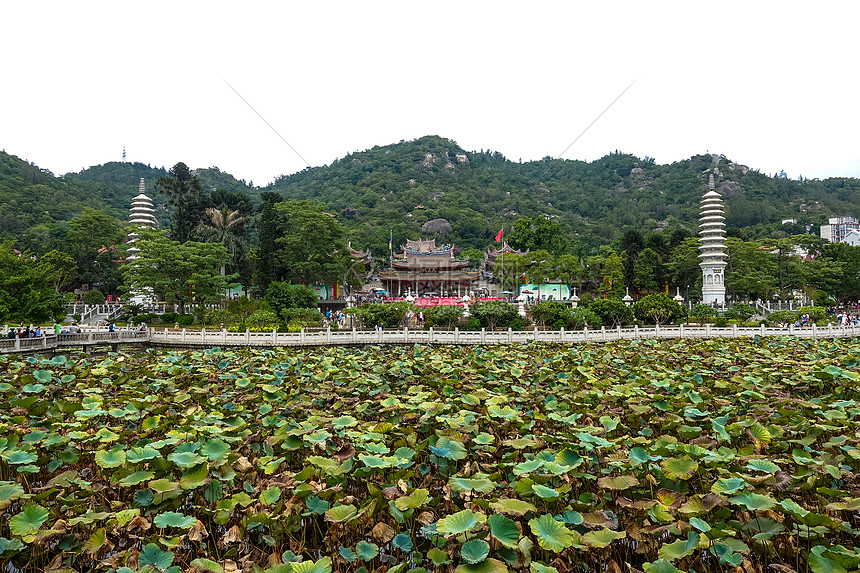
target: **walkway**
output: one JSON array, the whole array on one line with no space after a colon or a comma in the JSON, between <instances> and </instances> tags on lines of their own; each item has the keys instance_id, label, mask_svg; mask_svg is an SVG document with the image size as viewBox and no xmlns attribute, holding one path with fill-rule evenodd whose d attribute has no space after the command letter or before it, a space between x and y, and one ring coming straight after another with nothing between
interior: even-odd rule
<instances>
[{"instance_id":1,"label":"walkway","mask_svg":"<svg viewBox=\"0 0 860 573\"><path fill-rule=\"evenodd\" d=\"M217 346L224 347L246 347L357 346L381 344L429 344L452 345L506 344L538 342L569 344L587 342L609 342L617 340L652 339L781 336L786 335L812 339L860 336L860 326L835 326L803 328L766 328L762 326L753 328L740 328L736 326L721 328L706 325L698 326L603 328L599 330L557 331L508 331L412 330L408 329L363 331L355 330L339 330L304 331L297 333L259 332L236 333L225 330L191 330L149 329L146 333L131 330L103 331L91 331L80 334L49 334L39 338L23 339L0 339L0 353L29 354L68 348L81 348L88 350L100 346L109 346L115 350L121 345L142 345L148 347L175 347L200 348Z\"/></svg>"}]
</instances>

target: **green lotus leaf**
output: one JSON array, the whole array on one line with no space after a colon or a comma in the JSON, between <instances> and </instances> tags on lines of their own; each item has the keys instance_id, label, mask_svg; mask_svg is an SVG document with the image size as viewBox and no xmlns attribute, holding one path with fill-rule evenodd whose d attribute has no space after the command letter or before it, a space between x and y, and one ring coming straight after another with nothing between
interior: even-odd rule
<instances>
[{"instance_id":1,"label":"green lotus leaf","mask_svg":"<svg viewBox=\"0 0 860 573\"><path fill-rule=\"evenodd\" d=\"M191 561L191 566L195 568L195 570L203 572L220 573L224 573L224 569L217 563L209 559L203 558L197 558Z\"/></svg>"},{"instance_id":2,"label":"green lotus leaf","mask_svg":"<svg viewBox=\"0 0 860 573\"><path fill-rule=\"evenodd\" d=\"M21 498L25 498L29 497L22 486L15 482L0 482L0 509L7 507L13 501Z\"/></svg>"},{"instance_id":3,"label":"green lotus leaf","mask_svg":"<svg viewBox=\"0 0 860 573\"><path fill-rule=\"evenodd\" d=\"M126 487L139 484L145 481L151 480L154 476L154 472L150 471L137 471L119 480L119 485Z\"/></svg>"},{"instance_id":4,"label":"green lotus leaf","mask_svg":"<svg viewBox=\"0 0 860 573\"><path fill-rule=\"evenodd\" d=\"M352 505L337 505L325 511L325 520L337 523L346 522L352 520L358 515L358 511L356 507Z\"/></svg>"},{"instance_id":5,"label":"green lotus leaf","mask_svg":"<svg viewBox=\"0 0 860 573\"><path fill-rule=\"evenodd\" d=\"M670 458L664 460L661 465L662 472L669 480L688 480L694 475L698 468L698 463L692 459L686 458Z\"/></svg>"},{"instance_id":6,"label":"green lotus leaf","mask_svg":"<svg viewBox=\"0 0 860 573\"><path fill-rule=\"evenodd\" d=\"M147 446L148 447L131 447L126 453L126 458L129 463L139 463L153 459L162 458L161 453L157 450Z\"/></svg>"},{"instance_id":7,"label":"green lotus leaf","mask_svg":"<svg viewBox=\"0 0 860 573\"><path fill-rule=\"evenodd\" d=\"M11 557L25 548L24 544L21 540L15 539L7 539L3 537L0 537L0 557Z\"/></svg>"},{"instance_id":8,"label":"green lotus leaf","mask_svg":"<svg viewBox=\"0 0 860 573\"><path fill-rule=\"evenodd\" d=\"M757 540L766 541L772 537L785 531L785 527L781 523L766 517L758 517L744 524L744 530L755 532L753 538Z\"/></svg>"},{"instance_id":9,"label":"green lotus leaf","mask_svg":"<svg viewBox=\"0 0 860 573\"><path fill-rule=\"evenodd\" d=\"M711 530L711 526L706 522L699 518L694 517L689 520L690 525L702 532L705 533Z\"/></svg>"},{"instance_id":10,"label":"green lotus leaf","mask_svg":"<svg viewBox=\"0 0 860 573\"><path fill-rule=\"evenodd\" d=\"M331 421L332 425L335 429L341 429L354 426L358 423L354 417L347 415L338 417Z\"/></svg>"},{"instance_id":11,"label":"green lotus leaf","mask_svg":"<svg viewBox=\"0 0 860 573\"><path fill-rule=\"evenodd\" d=\"M456 534L464 533L472 530L486 523L486 516L482 513L474 513L471 509L466 509L439 520L436 525L436 528L439 533Z\"/></svg>"},{"instance_id":12,"label":"green lotus leaf","mask_svg":"<svg viewBox=\"0 0 860 573\"><path fill-rule=\"evenodd\" d=\"M385 444L374 442L369 442L364 445L365 450L373 454L386 454L390 452L390 450Z\"/></svg>"},{"instance_id":13,"label":"green lotus leaf","mask_svg":"<svg viewBox=\"0 0 860 573\"><path fill-rule=\"evenodd\" d=\"M487 558L490 549L489 545L486 541L479 539L474 539L466 542L461 548L460 555L464 561L470 564L475 564L480 562Z\"/></svg>"},{"instance_id":14,"label":"green lotus leaf","mask_svg":"<svg viewBox=\"0 0 860 573\"><path fill-rule=\"evenodd\" d=\"M153 503L154 499L154 495L152 491L147 489L145 490L139 490L134 494L133 498L133 502L135 506L140 507L147 507Z\"/></svg>"},{"instance_id":15,"label":"green lotus leaf","mask_svg":"<svg viewBox=\"0 0 860 573\"><path fill-rule=\"evenodd\" d=\"M771 509L777 505L777 501L773 498L769 496L752 493L746 493L739 495L737 495L729 499L730 502L736 504L745 506L748 510L753 511L759 510L764 511Z\"/></svg>"},{"instance_id":16,"label":"green lotus leaf","mask_svg":"<svg viewBox=\"0 0 860 573\"><path fill-rule=\"evenodd\" d=\"M774 473L780 470L779 466L768 460L764 459L754 459L749 461L745 467L751 470L758 471L765 473Z\"/></svg>"},{"instance_id":17,"label":"green lotus leaf","mask_svg":"<svg viewBox=\"0 0 860 573\"><path fill-rule=\"evenodd\" d=\"M639 481L636 477L628 475L621 475L623 476L611 477L603 477L598 479L598 486L606 489L619 491L628 489L635 486L639 485Z\"/></svg>"},{"instance_id":18,"label":"green lotus leaf","mask_svg":"<svg viewBox=\"0 0 860 573\"><path fill-rule=\"evenodd\" d=\"M370 455L360 454L358 459L366 466L372 468L380 468L391 467L400 463L399 458L389 457L382 457Z\"/></svg>"},{"instance_id":19,"label":"green lotus leaf","mask_svg":"<svg viewBox=\"0 0 860 573\"><path fill-rule=\"evenodd\" d=\"M574 535L564 524L554 519L551 515L546 514L536 518L531 519L528 523L532 532L536 537L541 548L556 552L560 552L574 544Z\"/></svg>"},{"instance_id":20,"label":"green lotus leaf","mask_svg":"<svg viewBox=\"0 0 860 573\"><path fill-rule=\"evenodd\" d=\"M731 494L746 488L746 481L741 478L735 477L731 478L718 478L711 487L711 492L719 494Z\"/></svg>"},{"instance_id":21,"label":"green lotus leaf","mask_svg":"<svg viewBox=\"0 0 860 573\"><path fill-rule=\"evenodd\" d=\"M30 464L37 461L38 457L35 453L24 450L16 449L14 450L8 450L3 452L0 455L5 461L11 465Z\"/></svg>"},{"instance_id":22,"label":"green lotus leaf","mask_svg":"<svg viewBox=\"0 0 860 573\"><path fill-rule=\"evenodd\" d=\"M218 438L212 438L207 440L200 449L200 455L205 456L210 461L214 461L227 458L231 451L230 445Z\"/></svg>"},{"instance_id":23,"label":"green lotus leaf","mask_svg":"<svg viewBox=\"0 0 860 573\"><path fill-rule=\"evenodd\" d=\"M288 573L331 573L332 569L331 557L325 556L316 561L288 562L289 569Z\"/></svg>"},{"instance_id":24,"label":"green lotus leaf","mask_svg":"<svg viewBox=\"0 0 860 573\"><path fill-rule=\"evenodd\" d=\"M602 548L606 547L616 540L626 537L626 532L623 531L619 532L605 528L594 531L590 531L582 536L581 541L586 545L591 547Z\"/></svg>"},{"instance_id":25,"label":"green lotus leaf","mask_svg":"<svg viewBox=\"0 0 860 573\"><path fill-rule=\"evenodd\" d=\"M497 512L517 516L522 516L529 512L536 512L537 508L532 504L522 500L503 498L491 503L490 502L490 507Z\"/></svg>"},{"instance_id":26,"label":"green lotus leaf","mask_svg":"<svg viewBox=\"0 0 860 573\"><path fill-rule=\"evenodd\" d=\"M393 454L393 456L401 459L408 460L413 458L416 452L412 448L406 447L399 447Z\"/></svg>"},{"instance_id":27,"label":"green lotus leaf","mask_svg":"<svg viewBox=\"0 0 860 573\"><path fill-rule=\"evenodd\" d=\"M260 494L259 499L262 504L267 506L271 505L279 500L281 496L281 488L276 486L272 486L265 490L264 492Z\"/></svg>"},{"instance_id":28,"label":"green lotus leaf","mask_svg":"<svg viewBox=\"0 0 860 573\"><path fill-rule=\"evenodd\" d=\"M46 387L42 384L27 384L22 387L22 391L25 393L38 393L42 392Z\"/></svg>"},{"instance_id":29,"label":"green lotus leaf","mask_svg":"<svg viewBox=\"0 0 860 573\"><path fill-rule=\"evenodd\" d=\"M544 460L539 459L535 458L537 459L530 460L517 464L513 469L513 473L518 476L531 473L540 468L544 464Z\"/></svg>"},{"instance_id":30,"label":"green lotus leaf","mask_svg":"<svg viewBox=\"0 0 860 573\"><path fill-rule=\"evenodd\" d=\"M159 570L163 570L170 566L174 559L174 554L168 551L163 551L156 543L149 543L141 550L138 559L139 566L151 565Z\"/></svg>"},{"instance_id":31,"label":"green lotus leaf","mask_svg":"<svg viewBox=\"0 0 860 573\"><path fill-rule=\"evenodd\" d=\"M476 436L472 439L472 443L476 443L482 445L488 445L492 444L495 440L494 436L485 432L482 432Z\"/></svg>"},{"instance_id":32,"label":"green lotus leaf","mask_svg":"<svg viewBox=\"0 0 860 573\"><path fill-rule=\"evenodd\" d=\"M571 449L565 448L557 453L554 460L557 464L568 466L571 468L575 468L582 464L584 460L577 452Z\"/></svg>"},{"instance_id":33,"label":"green lotus leaf","mask_svg":"<svg viewBox=\"0 0 860 573\"><path fill-rule=\"evenodd\" d=\"M753 440L767 444L772 440L772 436L769 430L757 422L749 427L747 429L748 434Z\"/></svg>"},{"instance_id":34,"label":"green lotus leaf","mask_svg":"<svg viewBox=\"0 0 860 573\"><path fill-rule=\"evenodd\" d=\"M180 485L183 489L190 490L205 485L209 479L209 469L207 463L202 463L184 472L180 480Z\"/></svg>"},{"instance_id":35,"label":"green lotus leaf","mask_svg":"<svg viewBox=\"0 0 860 573\"><path fill-rule=\"evenodd\" d=\"M322 443L326 441L332 435L324 429L320 429L304 436L303 440L312 444Z\"/></svg>"},{"instance_id":36,"label":"green lotus leaf","mask_svg":"<svg viewBox=\"0 0 860 573\"><path fill-rule=\"evenodd\" d=\"M156 516L153 521L155 526L163 529L164 528L172 527L180 529L189 529L195 525L198 520L192 516L187 516L181 513L167 511Z\"/></svg>"},{"instance_id":37,"label":"green lotus leaf","mask_svg":"<svg viewBox=\"0 0 860 573\"><path fill-rule=\"evenodd\" d=\"M113 468L123 466L126 462L126 454L122 447L118 446L108 450L100 450L95 453L95 460L96 464L103 468Z\"/></svg>"},{"instance_id":38,"label":"green lotus leaf","mask_svg":"<svg viewBox=\"0 0 860 573\"><path fill-rule=\"evenodd\" d=\"M685 539L680 539L670 543L664 543L660 548L658 552L658 557L665 560L673 561L690 555L698 548L700 541L700 534L690 531Z\"/></svg>"},{"instance_id":39,"label":"green lotus leaf","mask_svg":"<svg viewBox=\"0 0 860 573\"><path fill-rule=\"evenodd\" d=\"M322 500L316 496L308 496L305 500L305 504L308 511L315 514L320 515L324 514L330 507L329 501Z\"/></svg>"},{"instance_id":40,"label":"green lotus leaf","mask_svg":"<svg viewBox=\"0 0 860 573\"><path fill-rule=\"evenodd\" d=\"M414 546L411 536L407 533L400 533L395 536L392 540L392 545L396 548L405 553L411 552Z\"/></svg>"},{"instance_id":41,"label":"green lotus leaf","mask_svg":"<svg viewBox=\"0 0 860 573\"><path fill-rule=\"evenodd\" d=\"M558 573L557 568L553 567L534 561L530 562L530 573Z\"/></svg>"},{"instance_id":42,"label":"green lotus leaf","mask_svg":"<svg viewBox=\"0 0 860 573\"><path fill-rule=\"evenodd\" d=\"M518 416L519 412L511 407L506 405L502 407L494 404L489 406L487 410L490 417L502 419L506 420L510 420L514 419Z\"/></svg>"},{"instance_id":43,"label":"green lotus leaf","mask_svg":"<svg viewBox=\"0 0 860 573\"><path fill-rule=\"evenodd\" d=\"M29 503L24 506L23 510L11 518L8 523L9 530L13 535L20 536L35 534L47 519L49 515L49 511L41 506L31 503Z\"/></svg>"},{"instance_id":44,"label":"green lotus leaf","mask_svg":"<svg viewBox=\"0 0 860 573\"><path fill-rule=\"evenodd\" d=\"M460 460L465 458L467 454L467 451L461 442L447 438L439 438L435 446L429 446L432 453L439 457L454 460Z\"/></svg>"},{"instance_id":45,"label":"green lotus leaf","mask_svg":"<svg viewBox=\"0 0 860 573\"><path fill-rule=\"evenodd\" d=\"M399 498L395 500L395 507L401 511L406 511L410 509L416 509L421 507L426 504L429 497L429 492L425 489L419 489L414 490L410 495Z\"/></svg>"},{"instance_id":46,"label":"green lotus leaf","mask_svg":"<svg viewBox=\"0 0 860 573\"><path fill-rule=\"evenodd\" d=\"M544 498L555 498L560 496L559 492L555 489L551 488L538 484L533 484L532 489L539 497Z\"/></svg>"},{"instance_id":47,"label":"green lotus leaf","mask_svg":"<svg viewBox=\"0 0 860 573\"><path fill-rule=\"evenodd\" d=\"M128 510L123 510L116 513L115 516L117 523L120 527L124 526L137 516L141 514L139 509L126 509Z\"/></svg>"},{"instance_id":48,"label":"green lotus leaf","mask_svg":"<svg viewBox=\"0 0 860 573\"><path fill-rule=\"evenodd\" d=\"M36 370L32 373L34 378L38 381L42 383L49 383L53 378L52 372L44 370Z\"/></svg>"},{"instance_id":49,"label":"green lotus leaf","mask_svg":"<svg viewBox=\"0 0 860 573\"><path fill-rule=\"evenodd\" d=\"M504 546L513 549L517 549L520 536L519 529L514 521L500 514L492 514L487 520L491 535L499 541Z\"/></svg>"},{"instance_id":50,"label":"green lotus leaf","mask_svg":"<svg viewBox=\"0 0 860 573\"><path fill-rule=\"evenodd\" d=\"M464 564L460 565L455 569L454 573L507 573L509 568L501 561L492 558L488 558L476 564Z\"/></svg>"},{"instance_id":51,"label":"green lotus leaf","mask_svg":"<svg viewBox=\"0 0 860 573\"><path fill-rule=\"evenodd\" d=\"M675 567L667 559L659 559L651 563L643 563L643 571L646 573L685 573Z\"/></svg>"},{"instance_id":52,"label":"green lotus leaf","mask_svg":"<svg viewBox=\"0 0 860 573\"><path fill-rule=\"evenodd\" d=\"M482 493L488 493L494 490L497 484L491 480L487 479L486 474L476 474L474 478L469 478L454 476L450 477L448 484L452 491L465 492L469 492L476 491Z\"/></svg>"},{"instance_id":53,"label":"green lotus leaf","mask_svg":"<svg viewBox=\"0 0 860 573\"><path fill-rule=\"evenodd\" d=\"M171 461L181 468L184 469L188 469L198 465L206 461L207 458L192 452L182 451L184 452L175 452L167 456L167 459Z\"/></svg>"},{"instance_id":54,"label":"green lotus leaf","mask_svg":"<svg viewBox=\"0 0 860 573\"><path fill-rule=\"evenodd\" d=\"M340 546L338 549L339 554L348 562L352 562L358 559L358 555L351 548Z\"/></svg>"},{"instance_id":55,"label":"green lotus leaf","mask_svg":"<svg viewBox=\"0 0 860 573\"><path fill-rule=\"evenodd\" d=\"M359 557L364 561L369 561L375 558L379 554L379 549L376 544L361 540L356 546L355 550Z\"/></svg>"},{"instance_id":56,"label":"green lotus leaf","mask_svg":"<svg viewBox=\"0 0 860 573\"><path fill-rule=\"evenodd\" d=\"M846 569L836 561L823 555L827 548L821 545L818 545L810 550L808 557L808 561L809 569L814 573L846 573Z\"/></svg>"},{"instance_id":57,"label":"green lotus leaf","mask_svg":"<svg viewBox=\"0 0 860 573\"><path fill-rule=\"evenodd\" d=\"M436 547L432 547L427 553L427 558L431 560L435 566L439 567L439 566L447 564L451 562L450 555L444 550Z\"/></svg>"},{"instance_id":58,"label":"green lotus leaf","mask_svg":"<svg viewBox=\"0 0 860 573\"><path fill-rule=\"evenodd\" d=\"M330 471L331 470L335 470L339 465L336 460L330 458L319 456L310 456L305 459L305 461L314 465L324 470Z\"/></svg>"}]
</instances>

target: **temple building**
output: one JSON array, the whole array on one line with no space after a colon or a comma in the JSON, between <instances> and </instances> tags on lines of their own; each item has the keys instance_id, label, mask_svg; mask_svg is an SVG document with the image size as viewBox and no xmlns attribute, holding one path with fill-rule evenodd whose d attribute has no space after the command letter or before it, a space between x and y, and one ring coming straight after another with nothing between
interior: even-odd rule
<instances>
[{"instance_id":1,"label":"temple building","mask_svg":"<svg viewBox=\"0 0 860 573\"><path fill-rule=\"evenodd\" d=\"M416 296L462 296L476 289L480 278L480 272L467 270L468 261L456 259L454 255L454 247L450 245L437 246L434 239L417 241L407 240L406 245L401 247L401 253L392 258L390 268L379 273L379 278L391 296L403 296L409 294Z\"/></svg>"},{"instance_id":2,"label":"temple building","mask_svg":"<svg viewBox=\"0 0 860 573\"><path fill-rule=\"evenodd\" d=\"M727 257L725 243L725 218L721 195L715 191L714 177L710 174L707 192L703 196L701 201L700 232L700 266L703 272L702 285L702 303L720 307L725 307L725 271L727 264Z\"/></svg>"},{"instance_id":3,"label":"temple building","mask_svg":"<svg viewBox=\"0 0 860 573\"><path fill-rule=\"evenodd\" d=\"M486 252L484 256L484 267L487 272L493 272L496 259L503 254L511 254L521 256L526 255L530 250L522 251L516 250L509 246L507 242L505 242L502 248L489 251Z\"/></svg>"}]
</instances>

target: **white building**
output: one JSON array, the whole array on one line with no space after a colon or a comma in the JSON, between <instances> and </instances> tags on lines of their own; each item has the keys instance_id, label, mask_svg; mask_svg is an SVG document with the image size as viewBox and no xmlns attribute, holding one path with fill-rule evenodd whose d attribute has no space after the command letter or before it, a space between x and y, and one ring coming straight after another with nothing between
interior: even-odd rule
<instances>
[{"instance_id":1,"label":"white building","mask_svg":"<svg viewBox=\"0 0 860 573\"><path fill-rule=\"evenodd\" d=\"M702 287L703 303L720 307L725 306L725 271L727 264L727 257L725 245L725 218L721 195L715 191L714 177L710 174L708 186L709 190L703 195L701 202L700 229L700 266L703 272Z\"/></svg>"},{"instance_id":2,"label":"white building","mask_svg":"<svg viewBox=\"0 0 860 573\"><path fill-rule=\"evenodd\" d=\"M836 243L841 242L845 242L846 237L850 231L860 231L860 223L857 218L849 216L842 216L838 217L832 217L828 219L828 224L820 227L820 236L828 241Z\"/></svg>"},{"instance_id":3,"label":"white building","mask_svg":"<svg viewBox=\"0 0 860 573\"><path fill-rule=\"evenodd\" d=\"M133 198L130 213L129 223L134 226L128 235L128 241L129 245L128 252L127 261L135 260L137 253L141 251L133 245L139 239L139 235L136 231L140 229L149 228L154 228L159 224L156 218L152 200L146 194L145 181L141 177L139 185L139 194ZM150 302L154 302L152 292L147 289L149 292L132 292L131 301L137 304L144 304Z\"/></svg>"}]
</instances>

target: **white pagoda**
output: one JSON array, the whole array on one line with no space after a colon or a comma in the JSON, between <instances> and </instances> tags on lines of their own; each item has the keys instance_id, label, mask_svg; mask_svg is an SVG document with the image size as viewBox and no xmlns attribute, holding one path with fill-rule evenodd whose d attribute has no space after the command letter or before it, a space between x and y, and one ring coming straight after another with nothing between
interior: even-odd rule
<instances>
[{"instance_id":1,"label":"white pagoda","mask_svg":"<svg viewBox=\"0 0 860 573\"><path fill-rule=\"evenodd\" d=\"M146 194L145 180L141 177L139 185L139 194L133 198L130 213L129 223L133 226L128 235L128 241L129 245L128 252L127 261L131 261L135 259L140 251L134 244L140 237L137 231L144 228L154 228L159 224L156 218L152 200ZM135 303L142 304L152 301L153 297L151 292L132 292L131 300Z\"/></svg>"},{"instance_id":2,"label":"white pagoda","mask_svg":"<svg viewBox=\"0 0 860 573\"><path fill-rule=\"evenodd\" d=\"M725 243L725 221L724 210L721 195L715 191L715 185L713 175L709 175L708 190L703 196L701 202L700 229L700 266L703 272L702 287L702 303L719 307L725 307L725 271L727 264L727 257Z\"/></svg>"}]
</instances>

